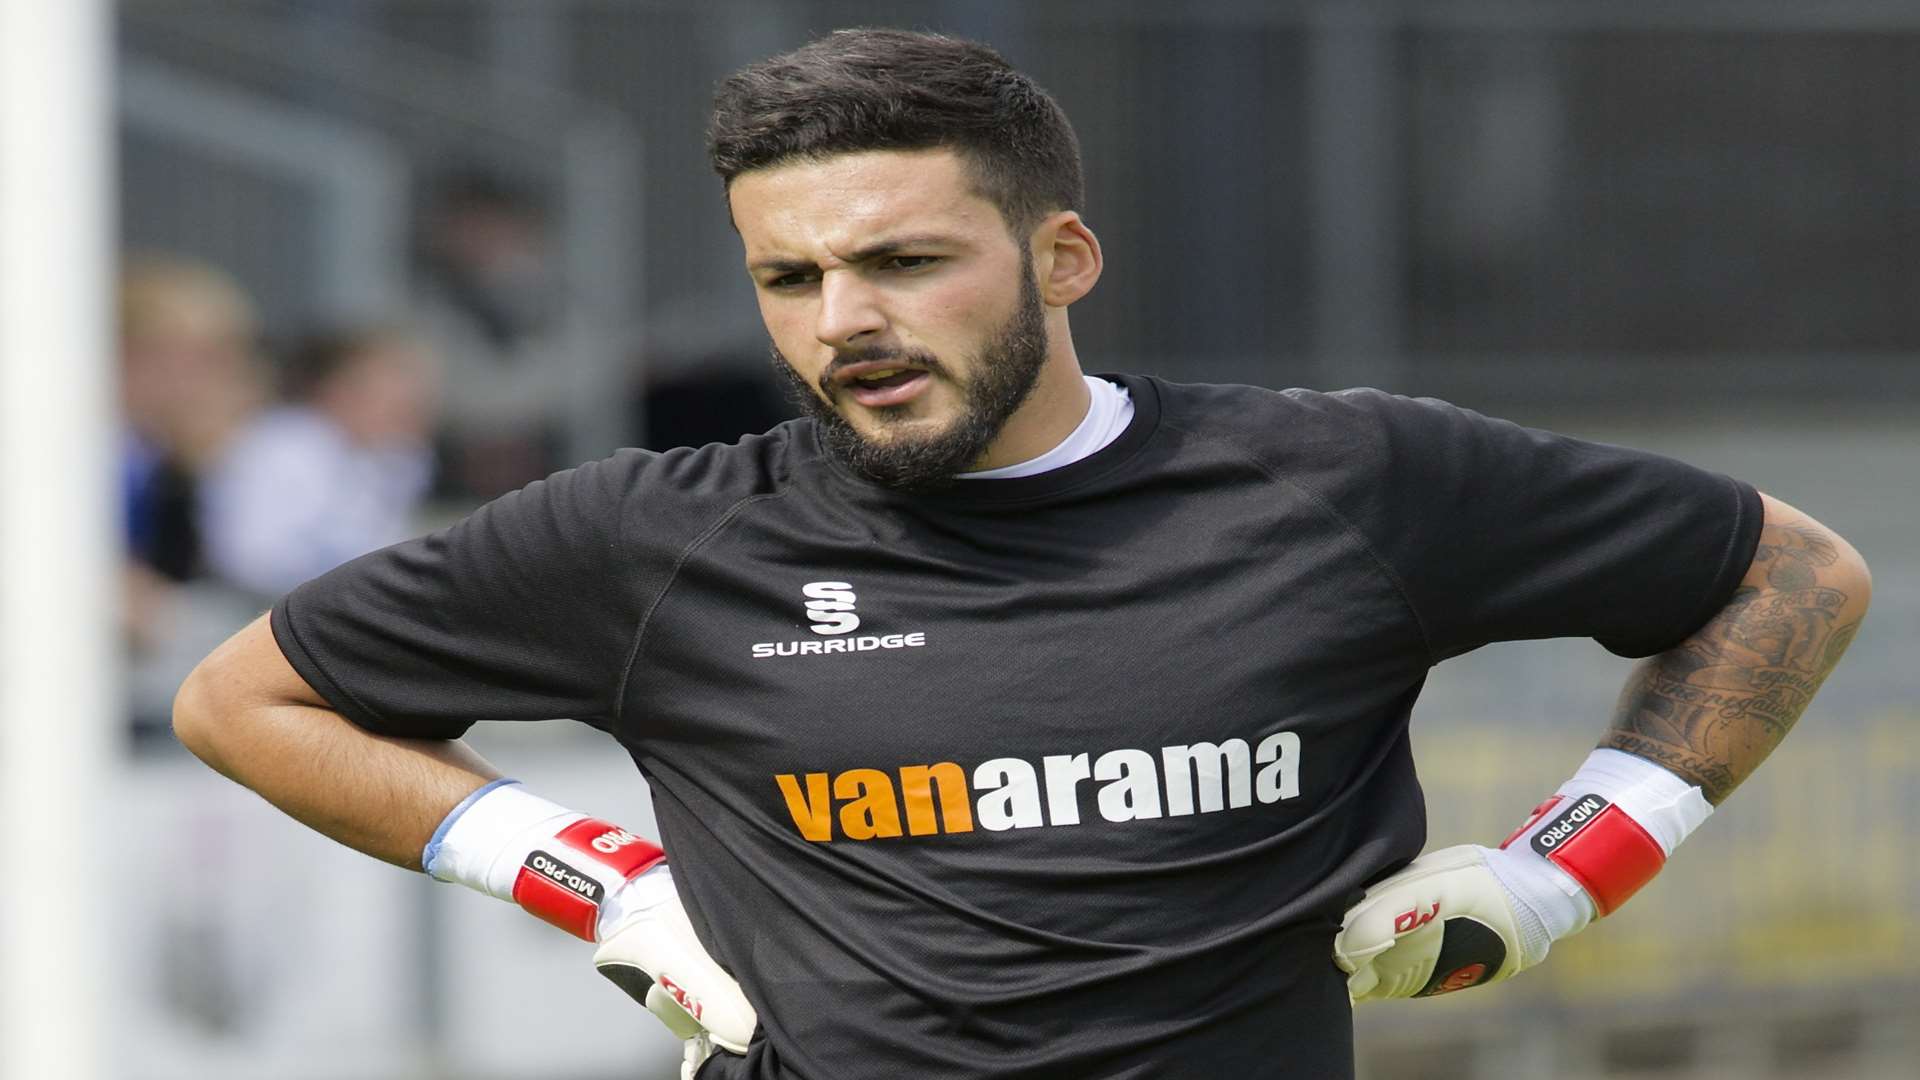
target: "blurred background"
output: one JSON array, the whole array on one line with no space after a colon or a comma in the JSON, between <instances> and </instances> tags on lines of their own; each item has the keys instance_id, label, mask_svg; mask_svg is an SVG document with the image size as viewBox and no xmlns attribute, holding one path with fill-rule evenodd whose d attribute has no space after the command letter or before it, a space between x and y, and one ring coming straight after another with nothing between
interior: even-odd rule
<instances>
[{"instance_id":1,"label":"blurred background","mask_svg":"<svg viewBox=\"0 0 1920 1080\"><path fill-rule=\"evenodd\" d=\"M290 586L358 553L434 526L546 472L632 444L655 448L736 438L786 417L702 135L712 86L729 71L836 27L869 23L944 30L986 39L1055 94L1077 125L1107 274L1072 319L1087 370L1328 389L1360 384L1440 397L1537 426L1664 451L1753 482L1847 534L1873 564L1878 593L1868 628L1794 736L1634 904L1510 988L1361 1011L1363 1077L1906 1077L1919 1059L1918 907L1920 535L1920 7L1904 2L1289 2L710 0L122 0L115 12L122 516L125 524L127 880L145 902L116 906L116 1077L667 1078L675 1052L653 1021L588 970L588 950L501 905L382 866L309 835L188 758L166 731L167 701L191 663ZM1497 840L1580 760L1603 726L1627 666L1586 641L1489 648L1439 668L1416 716L1433 844ZM652 813L623 753L596 733L560 724L474 734L479 749L538 788L646 832Z\"/></svg>"}]
</instances>

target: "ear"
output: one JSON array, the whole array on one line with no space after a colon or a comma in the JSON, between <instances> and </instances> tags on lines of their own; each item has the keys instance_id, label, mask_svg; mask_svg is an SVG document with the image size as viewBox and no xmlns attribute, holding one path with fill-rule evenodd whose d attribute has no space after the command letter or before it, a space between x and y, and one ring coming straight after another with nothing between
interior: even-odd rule
<instances>
[{"instance_id":1,"label":"ear","mask_svg":"<svg viewBox=\"0 0 1920 1080\"><path fill-rule=\"evenodd\" d=\"M1035 271L1042 301L1050 307L1067 307L1089 293L1099 278L1103 267L1103 259L1099 240L1074 211L1060 211L1046 218L1035 230L1032 240Z\"/></svg>"}]
</instances>

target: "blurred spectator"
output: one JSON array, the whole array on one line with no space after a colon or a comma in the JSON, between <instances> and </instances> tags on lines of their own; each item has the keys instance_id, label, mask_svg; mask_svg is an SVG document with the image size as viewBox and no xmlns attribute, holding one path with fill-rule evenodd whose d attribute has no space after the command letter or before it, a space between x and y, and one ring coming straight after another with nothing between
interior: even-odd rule
<instances>
[{"instance_id":1,"label":"blurred spectator","mask_svg":"<svg viewBox=\"0 0 1920 1080\"><path fill-rule=\"evenodd\" d=\"M119 317L123 421L122 466L125 525L129 552L142 568L173 582L191 580L202 570L194 491L196 478L258 405L261 386L254 360L255 316L250 302L231 277L205 264L170 257L144 256L128 259L121 279Z\"/></svg>"},{"instance_id":2,"label":"blurred spectator","mask_svg":"<svg viewBox=\"0 0 1920 1080\"><path fill-rule=\"evenodd\" d=\"M313 338L290 357L283 373L284 405L261 414L236 437L208 471L201 492L206 561L211 572L226 581L269 599L350 559L413 535L415 515L431 477L430 439L439 402L438 360L423 342L398 330L382 328Z\"/></svg>"},{"instance_id":3,"label":"blurred spectator","mask_svg":"<svg viewBox=\"0 0 1920 1080\"><path fill-rule=\"evenodd\" d=\"M423 331L447 363L440 488L450 496L487 500L561 468L567 356L561 344L560 301L544 208L531 192L498 175L476 170L450 174L436 185L424 213L421 243L422 275L415 307Z\"/></svg>"},{"instance_id":4,"label":"blurred spectator","mask_svg":"<svg viewBox=\"0 0 1920 1080\"><path fill-rule=\"evenodd\" d=\"M177 256L128 256L120 277L118 309L122 415L120 464L126 561L123 617L128 649L129 710L139 731L164 732L173 690L198 657L244 622L250 612L206 580L199 492L205 471L259 406L263 386L254 349L257 330L253 305L232 278L211 266Z\"/></svg>"}]
</instances>

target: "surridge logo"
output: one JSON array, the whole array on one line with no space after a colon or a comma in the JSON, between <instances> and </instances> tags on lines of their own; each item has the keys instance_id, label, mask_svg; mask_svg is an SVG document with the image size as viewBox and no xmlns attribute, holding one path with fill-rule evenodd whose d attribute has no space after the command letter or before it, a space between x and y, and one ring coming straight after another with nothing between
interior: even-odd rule
<instances>
[{"instance_id":1,"label":"surridge logo","mask_svg":"<svg viewBox=\"0 0 1920 1080\"><path fill-rule=\"evenodd\" d=\"M801 590L805 600L804 608L810 620L810 630L826 638L754 643L751 647L751 656L756 659L777 657L852 653L920 647L926 645L926 633L920 632L840 637L861 628L861 620L855 609L857 598L851 583L840 581L821 581L806 583Z\"/></svg>"},{"instance_id":2,"label":"surridge logo","mask_svg":"<svg viewBox=\"0 0 1920 1080\"><path fill-rule=\"evenodd\" d=\"M858 628L861 623L855 611L856 596L850 583L829 581L807 583L802 589L803 595L809 598L805 605L807 612L816 620L810 627L816 634L833 635L848 633Z\"/></svg>"}]
</instances>

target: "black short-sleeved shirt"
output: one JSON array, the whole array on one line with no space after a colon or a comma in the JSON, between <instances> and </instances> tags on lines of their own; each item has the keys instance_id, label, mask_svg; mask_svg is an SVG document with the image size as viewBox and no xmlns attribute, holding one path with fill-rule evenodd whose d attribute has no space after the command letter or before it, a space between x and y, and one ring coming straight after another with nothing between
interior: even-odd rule
<instances>
[{"instance_id":1,"label":"black short-sleeved shirt","mask_svg":"<svg viewBox=\"0 0 1920 1080\"><path fill-rule=\"evenodd\" d=\"M1659 456L1532 431L1441 403L1371 392L1276 392L1118 376L1137 412L1120 439L1085 460L1036 477L960 483L943 493L905 496L858 480L824 454L812 423L798 420L732 446L620 454L531 485L443 531L365 557L299 588L273 610L273 630L292 664L340 711L373 732L455 738L474 721L572 717L613 733L650 781L664 841L695 925L759 1010L763 1033L745 1058L716 1057L701 1078L1340 1077L1352 1073L1350 1007L1329 950L1342 913L1364 887L1418 853L1426 827L1407 736L1408 714L1431 664L1496 640L1585 635L1626 656L1673 646L1725 603L1750 562L1762 519L1754 489Z\"/></svg>"}]
</instances>

